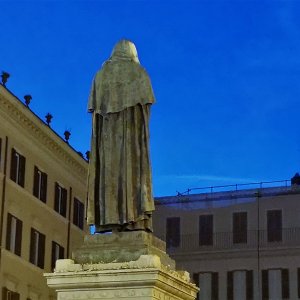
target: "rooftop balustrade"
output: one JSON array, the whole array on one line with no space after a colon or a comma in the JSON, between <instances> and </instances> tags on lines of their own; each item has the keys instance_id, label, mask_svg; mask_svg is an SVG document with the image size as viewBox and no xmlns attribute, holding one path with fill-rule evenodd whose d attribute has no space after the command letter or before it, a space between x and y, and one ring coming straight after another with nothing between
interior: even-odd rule
<instances>
[{"instance_id":1,"label":"rooftop balustrade","mask_svg":"<svg viewBox=\"0 0 300 300\"><path fill-rule=\"evenodd\" d=\"M295 248L300 247L300 227L295 228L288 228L278 229L270 231L264 230L256 231L258 230L251 230L242 233L224 232L218 232L211 235L200 236L199 234L195 234L179 235L173 239L169 238L159 237L166 241L168 252L171 254L193 252L224 251L243 250L243 249L250 250L278 248Z\"/></svg>"}]
</instances>

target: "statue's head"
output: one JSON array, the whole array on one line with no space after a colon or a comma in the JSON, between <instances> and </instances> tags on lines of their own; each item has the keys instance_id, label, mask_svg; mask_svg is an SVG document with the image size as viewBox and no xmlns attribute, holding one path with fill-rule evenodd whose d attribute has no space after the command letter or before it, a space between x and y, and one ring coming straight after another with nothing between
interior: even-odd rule
<instances>
[{"instance_id":1,"label":"statue's head","mask_svg":"<svg viewBox=\"0 0 300 300\"><path fill-rule=\"evenodd\" d=\"M139 63L139 61L136 47L135 46L131 41L127 40L120 40L115 46L112 52L111 59L114 60L114 59L119 60L130 60Z\"/></svg>"}]
</instances>

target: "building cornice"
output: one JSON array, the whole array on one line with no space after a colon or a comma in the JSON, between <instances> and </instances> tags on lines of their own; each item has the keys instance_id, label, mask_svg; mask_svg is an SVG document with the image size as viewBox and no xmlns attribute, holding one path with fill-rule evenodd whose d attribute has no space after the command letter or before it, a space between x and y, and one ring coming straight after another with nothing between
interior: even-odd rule
<instances>
[{"instance_id":1,"label":"building cornice","mask_svg":"<svg viewBox=\"0 0 300 300\"><path fill-rule=\"evenodd\" d=\"M296 195L300 194L300 186L279 186L277 187L271 187L255 189L236 190L224 192L215 192L198 194L184 195L157 197L155 199L155 205L167 206L171 204L191 204L199 202L206 203L206 202L229 201L235 201L239 200L252 199L272 197L277 196ZM242 202L233 204L243 204Z\"/></svg>"},{"instance_id":2,"label":"building cornice","mask_svg":"<svg viewBox=\"0 0 300 300\"><path fill-rule=\"evenodd\" d=\"M4 111L5 115L9 117L20 126L25 129L41 144L50 150L53 154L70 167L73 171L74 175L78 175L82 178L87 176L87 162L79 156L77 152L72 148L36 115L22 103L21 103L19 99L2 86L0 84L0 102L1 110Z\"/></svg>"}]
</instances>

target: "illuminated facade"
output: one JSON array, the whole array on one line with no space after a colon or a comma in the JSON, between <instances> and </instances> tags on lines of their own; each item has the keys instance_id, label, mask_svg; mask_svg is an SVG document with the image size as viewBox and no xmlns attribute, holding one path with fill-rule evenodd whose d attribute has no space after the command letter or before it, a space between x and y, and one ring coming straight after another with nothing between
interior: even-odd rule
<instances>
[{"instance_id":1,"label":"illuminated facade","mask_svg":"<svg viewBox=\"0 0 300 300\"><path fill-rule=\"evenodd\" d=\"M43 273L52 271L56 259L69 257L73 248L81 244L84 235L87 230L84 220L84 207L87 170L87 162L63 140L45 123L3 86L0 84L0 240L1 244L0 261L0 284L2 296L1 300L19 300L56 299L54 292L48 289Z\"/></svg>"},{"instance_id":2,"label":"illuminated facade","mask_svg":"<svg viewBox=\"0 0 300 300\"><path fill-rule=\"evenodd\" d=\"M154 217L155 234L166 241L169 254L176 260L177 267L189 271L200 288L199 299L212 300L285 299L300 299L300 293L300 192L299 177L293 177L293 185L287 184L282 186L218 192L211 192L198 194L156 198L156 211Z\"/></svg>"}]
</instances>

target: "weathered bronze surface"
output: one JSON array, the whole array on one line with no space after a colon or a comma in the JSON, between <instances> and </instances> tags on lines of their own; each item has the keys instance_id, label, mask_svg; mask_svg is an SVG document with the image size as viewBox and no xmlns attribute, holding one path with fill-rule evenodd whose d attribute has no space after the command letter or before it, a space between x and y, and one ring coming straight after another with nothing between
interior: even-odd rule
<instances>
[{"instance_id":1,"label":"weathered bronze surface","mask_svg":"<svg viewBox=\"0 0 300 300\"><path fill-rule=\"evenodd\" d=\"M152 193L152 186L149 141L149 121L151 104L155 101L149 77L139 62L135 45L129 41L123 39L115 46L110 59L106 61L94 79L90 95L88 108L93 114L93 123L88 182L88 198L87 219L89 224L94 224L97 232L114 231L139 230L152 231L152 220L151 216L154 209L154 203Z\"/></svg>"}]
</instances>

